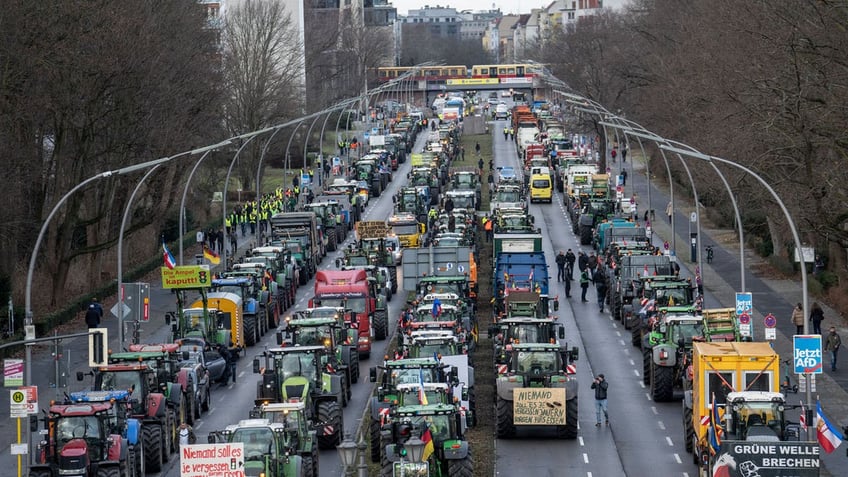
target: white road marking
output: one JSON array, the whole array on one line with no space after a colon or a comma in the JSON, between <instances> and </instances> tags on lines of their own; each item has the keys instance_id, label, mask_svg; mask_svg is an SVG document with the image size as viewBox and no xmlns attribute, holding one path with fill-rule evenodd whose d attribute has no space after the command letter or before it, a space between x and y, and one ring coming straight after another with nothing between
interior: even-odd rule
<instances>
[{"instance_id":1,"label":"white road marking","mask_svg":"<svg viewBox=\"0 0 848 477\"><path fill-rule=\"evenodd\" d=\"M645 393L646 398L649 400L651 400L651 398L650 393Z\"/></svg>"},{"instance_id":2,"label":"white road marking","mask_svg":"<svg viewBox=\"0 0 848 477\"><path fill-rule=\"evenodd\" d=\"M616 331L617 336L621 337L619 336L621 336L621 332L620 331Z\"/></svg>"},{"instance_id":3,"label":"white road marking","mask_svg":"<svg viewBox=\"0 0 848 477\"><path fill-rule=\"evenodd\" d=\"M672 454L674 455L675 459L678 464L682 464L682 461L680 457L677 453Z\"/></svg>"},{"instance_id":4,"label":"white road marking","mask_svg":"<svg viewBox=\"0 0 848 477\"><path fill-rule=\"evenodd\" d=\"M588 454L584 453L583 452L583 457L584 463L588 464L589 462Z\"/></svg>"},{"instance_id":5,"label":"white road marking","mask_svg":"<svg viewBox=\"0 0 848 477\"><path fill-rule=\"evenodd\" d=\"M578 436L578 441L580 446L584 446L585 444L583 439L582 436Z\"/></svg>"},{"instance_id":6,"label":"white road marking","mask_svg":"<svg viewBox=\"0 0 848 477\"><path fill-rule=\"evenodd\" d=\"M625 342L623 340L619 340L619 343L623 346L625 346Z\"/></svg>"},{"instance_id":7,"label":"white road marking","mask_svg":"<svg viewBox=\"0 0 848 477\"><path fill-rule=\"evenodd\" d=\"M646 387L646 386L643 381L639 381L639 383L643 389Z\"/></svg>"},{"instance_id":8,"label":"white road marking","mask_svg":"<svg viewBox=\"0 0 848 477\"><path fill-rule=\"evenodd\" d=\"M242 378L245 374L245 371L241 371L237 376L238 378Z\"/></svg>"},{"instance_id":9,"label":"white road marking","mask_svg":"<svg viewBox=\"0 0 848 477\"><path fill-rule=\"evenodd\" d=\"M615 323L613 323L613 328L616 329L617 329L617 324ZM618 335L620 336L620 332L617 331ZM613 319L611 315L610 317L611 321Z\"/></svg>"},{"instance_id":10,"label":"white road marking","mask_svg":"<svg viewBox=\"0 0 848 477\"><path fill-rule=\"evenodd\" d=\"M635 366L635 361L633 359L629 359L630 364L633 366Z\"/></svg>"},{"instance_id":11,"label":"white road marking","mask_svg":"<svg viewBox=\"0 0 848 477\"><path fill-rule=\"evenodd\" d=\"M663 422L662 421L658 421L658 426L661 430L665 430L666 428Z\"/></svg>"},{"instance_id":12,"label":"white road marking","mask_svg":"<svg viewBox=\"0 0 848 477\"><path fill-rule=\"evenodd\" d=\"M215 407L211 407L209 411L208 410L209 414L210 414L214 413L216 409Z\"/></svg>"},{"instance_id":13,"label":"white road marking","mask_svg":"<svg viewBox=\"0 0 848 477\"><path fill-rule=\"evenodd\" d=\"M587 477L592 477L592 472L587 472Z\"/></svg>"},{"instance_id":14,"label":"white road marking","mask_svg":"<svg viewBox=\"0 0 848 477\"><path fill-rule=\"evenodd\" d=\"M637 370L635 369L633 370L635 375L638 377L640 376L640 372Z\"/></svg>"},{"instance_id":15,"label":"white road marking","mask_svg":"<svg viewBox=\"0 0 848 477\"><path fill-rule=\"evenodd\" d=\"M656 415L658 415L658 411L656 407L655 406L651 406L651 408L652 412Z\"/></svg>"},{"instance_id":16,"label":"white road marking","mask_svg":"<svg viewBox=\"0 0 848 477\"><path fill-rule=\"evenodd\" d=\"M683 475L683 477L689 477L689 474L686 472L684 472Z\"/></svg>"},{"instance_id":17,"label":"white road marking","mask_svg":"<svg viewBox=\"0 0 848 477\"><path fill-rule=\"evenodd\" d=\"M666 441L668 442L669 446L673 446L673 443L670 437L666 436Z\"/></svg>"}]
</instances>

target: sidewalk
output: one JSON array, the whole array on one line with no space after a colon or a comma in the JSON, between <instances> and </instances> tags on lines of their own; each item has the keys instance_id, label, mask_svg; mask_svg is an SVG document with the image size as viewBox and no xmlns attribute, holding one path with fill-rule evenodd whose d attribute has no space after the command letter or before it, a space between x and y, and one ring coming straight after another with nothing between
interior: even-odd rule
<instances>
[{"instance_id":1,"label":"sidewalk","mask_svg":"<svg viewBox=\"0 0 848 477\"><path fill-rule=\"evenodd\" d=\"M768 276L766 262L751 249L745 248L746 276L746 291L752 293L754 309L752 320L755 341L764 341L763 317L771 312L777 319L777 339L772 345L784 360L793 354L792 337L796 330L790 319L794 304L803 301L800 280ZM705 246L713 245L714 257L712 264L705 264L702 274L706 297L706 307L735 307L735 292L741 291L739 248L737 236L732 230L712 229L702 221L701 226L700 247L702 254ZM824 357L825 372L815 377L815 390L812 394L813 404L818 396L827 417L840 428L848 423L848 364L843 364L837 372L829 372L829 357ZM693 199L676 195L675 204L676 253L682 274L694 276L695 264L690 261L689 230L689 218L694 209ZM665 172L652 178L652 206L657 213L652 225L654 244L661 247L666 239L671 243L672 230L664 211L669 200ZM625 193L636 194L641 216L648 208L648 188L644 162L637 154L633 167L634 173L628 177ZM833 472L822 469L822 475L842 475L848 463L841 447L835 453L822 455L822 465ZM848 329L837 311L820 302L826 318L823 327L835 326L843 339L848 339ZM786 394L787 403L795 405L806 399L804 387L796 394ZM797 412L789 413L793 421L797 421ZM817 300L812 296L808 297L810 305ZM618 160L612 170L622 167ZM812 439L816 440L813 428Z\"/></svg>"}]
</instances>

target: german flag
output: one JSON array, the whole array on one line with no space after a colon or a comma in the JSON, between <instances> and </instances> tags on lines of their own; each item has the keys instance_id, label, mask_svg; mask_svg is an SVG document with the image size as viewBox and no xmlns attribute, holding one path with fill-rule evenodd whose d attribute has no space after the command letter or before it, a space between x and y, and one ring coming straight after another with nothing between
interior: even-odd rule
<instances>
[{"instance_id":1,"label":"german flag","mask_svg":"<svg viewBox=\"0 0 848 477\"><path fill-rule=\"evenodd\" d=\"M433 440L432 435L428 426L422 435L421 440L425 443L424 450L422 456L422 461L427 462L429 458L434 452L434 444Z\"/></svg>"},{"instance_id":2,"label":"german flag","mask_svg":"<svg viewBox=\"0 0 848 477\"><path fill-rule=\"evenodd\" d=\"M205 245L203 248L203 254L205 259L209 260L209 262L215 265L220 264L220 256Z\"/></svg>"}]
</instances>

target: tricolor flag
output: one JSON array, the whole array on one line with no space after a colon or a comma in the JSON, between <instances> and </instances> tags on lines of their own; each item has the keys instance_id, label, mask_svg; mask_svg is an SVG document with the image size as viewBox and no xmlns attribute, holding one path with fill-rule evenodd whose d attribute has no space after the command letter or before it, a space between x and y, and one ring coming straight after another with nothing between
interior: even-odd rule
<instances>
[{"instance_id":1,"label":"tricolor flag","mask_svg":"<svg viewBox=\"0 0 848 477\"><path fill-rule=\"evenodd\" d=\"M534 267L531 267L531 268L528 279L531 283L533 281L534 275Z\"/></svg>"},{"instance_id":2,"label":"tricolor flag","mask_svg":"<svg viewBox=\"0 0 848 477\"><path fill-rule=\"evenodd\" d=\"M441 303L439 298L436 298L433 303L433 306L431 312L432 312L432 316L437 317L441 315L442 311Z\"/></svg>"},{"instance_id":3,"label":"tricolor flag","mask_svg":"<svg viewBox=\"0 0 848 477\"><path fill-rule=\"evenodd\" d=\"M714 394L713 393L710 416L710 424L708 432L709 434L709 440L712 452L714 454L718 453L721 443L721 437L720 418L718 413L718 409Z\"/></svg>"},{"instance_id":4,"label":"tricolor flag","mask_svg":"<svg viewBox=\"0 0 848 477\"><path fill-rule=\"evenodd\" d=\"M842 435L839 431L825 416L821 407L820 402L817 401L817 438L820 444L827 454L832 453L835 449L839 447L843 439Z\"/></svg>"},{"instance_id":5,"label":"tricolor flag","mask_svg":"<svg viewBox=\"0 0 848 477\"><path fill-rule=\"evenodd\" d=\"M801 412L799 418L799 422L801 429L805 432L807 431L808 427L807 428L806 417L806 410L803 401L801 401Z\"/></svg>"},{"instance_id":6,"label":"tricolor flag","mask_svg":"<svg viewBox=\"0 0 848 477\"><path fill-rule=\"evenodd\" d=\"M166 246L164 241L162 245L163 247L163 252L164 266L170 269L174 269L176 266L176 262L174 257Z\"/></svg>"},{"instance_id":7,"label":"tricolor flag","mask_svg":"<svg viewBox=\"0 0 848 477\"><path fill-rule=\"evenodd\" d=\"M424 387L424 383L423 368L419 368L419 389L418 393L419 403L422 405L428 405L428 401Z\"/></svg>"},{"instance_id":8,"label":"tricolor flag","mask_svg":"<svg viewBox=\"0 0 848 477\"><path fill-rule=\"evenodd\" d=\"M424 450L422 454L422 461L424 462L428 461L429 457L434 453L434 444L431 432L430 431L429 426L427 426L420 439L425 443Z\"/></svg>"},{"instance_id":9,"label":"tricolor flag","mask_svg":"<svg viewBox=\"0 0 848 477\"><path fill-rule=\"evenodd\" d=\"M220 263L220 256L215 252L210 249L204 245L203 249L203 253L204 257L212 264L216 265Z\"/></svg>"}]
</instances>

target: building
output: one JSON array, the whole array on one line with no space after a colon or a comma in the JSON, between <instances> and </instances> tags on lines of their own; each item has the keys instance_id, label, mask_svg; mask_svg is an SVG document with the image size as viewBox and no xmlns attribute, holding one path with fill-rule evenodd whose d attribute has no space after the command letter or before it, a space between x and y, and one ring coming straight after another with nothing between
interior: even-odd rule
<instances>
[{"instance_id":1,"label":"building","mask_svg":"<svg viewBox=\"0 0 848 477\"><path fill-rule=\"evenodd\" d=\"M582 18L600 13L603 6L603 0L566 0L561 3L565 4L561 10L562 14L561 19L563 28L568 28L572 25L576 24Z\"/></svg>"},{"instance_id":2,"label":"building","mask_svg":"<svg viewBox=\"0 0 848 477\"><path fill-rule=\"evenodd\" d=\"M425 5L424 9L409 10L407 16L402 18L402 22L407 25L415 25L421 28L419 25L425 25L431 36L441 38L452 38L459 39L461 26L462 18L455 8L447 7L443 7L439 5L432 7Z\"/></svg>"},{"instance_id":3,"label":"building","mask_svg":"<svg viewBox=\"0 0 848 477\"><path fill-rule=\"evenodd\" d=\"M471 40L482 41L491 21L495 20L501 17L502 15L499 9L485 11L473 12L467 10L460 13L461 20L460 37L463 40Z\"/></svg>"},{"instance_id":4,"label":"building","mask_svg":"<svg viewBox=\"0 0 848 477\"><path fill-rule=\"evenodd\" d=\"M503 63L510 61L514 58L513 44L514 38L514 26L520 20L520 15L504 15L499 18L490 22L483 38L484 47L492 56L496 62Z\"/></svg>"}]
</instances>

